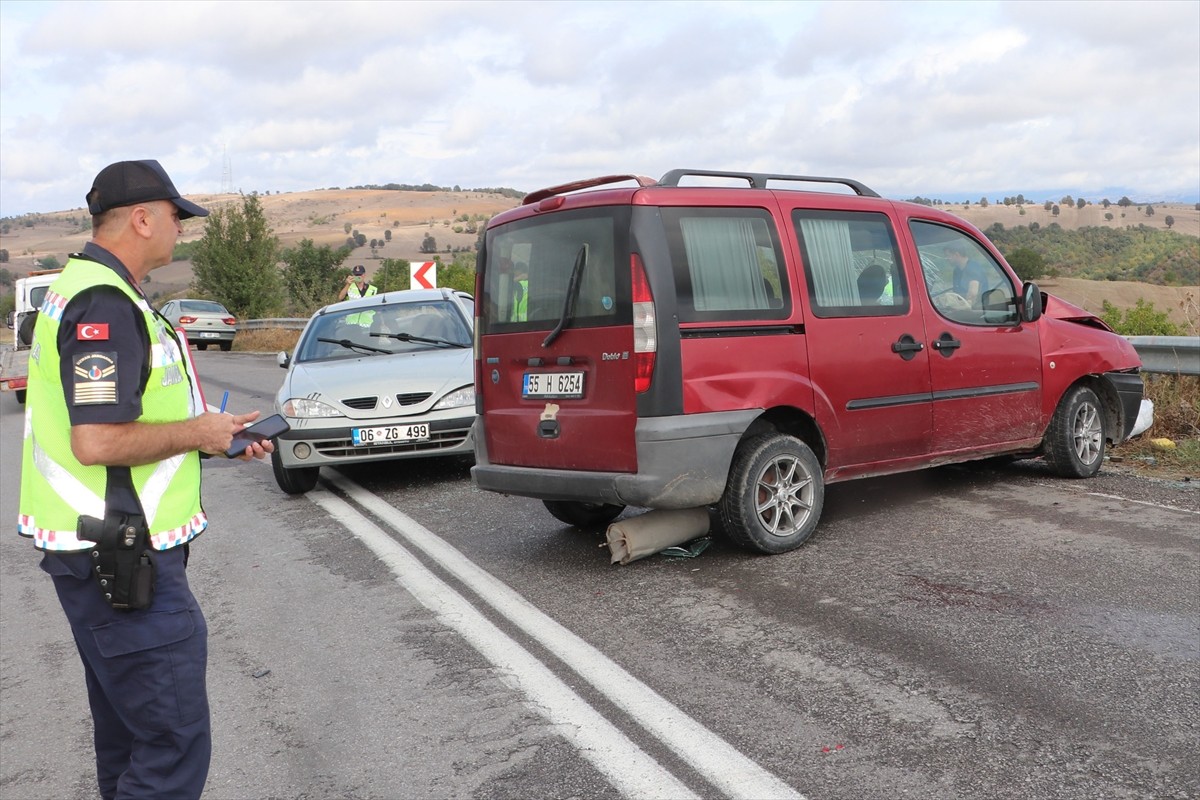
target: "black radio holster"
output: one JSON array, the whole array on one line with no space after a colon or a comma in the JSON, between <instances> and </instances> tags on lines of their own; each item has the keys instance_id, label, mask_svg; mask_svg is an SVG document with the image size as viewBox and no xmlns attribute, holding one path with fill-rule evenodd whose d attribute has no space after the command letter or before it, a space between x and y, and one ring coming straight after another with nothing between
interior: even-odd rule
<instances>
[{"instance_id":1,"label":"black radio holster","mask_svg":"<svg viewBox=\"0 0 1200 800\"><path fill-rule=\"evenodd\" d=\"M116 515L101 520L86 516L79 516L78 530L79 538L97 542L92 551L94 571L103 597L114 609L127 610L148 608L151 603L154 586L154 566L149 554L149 534L144 518L136 515Z\"/></svg>"}]
</instances>

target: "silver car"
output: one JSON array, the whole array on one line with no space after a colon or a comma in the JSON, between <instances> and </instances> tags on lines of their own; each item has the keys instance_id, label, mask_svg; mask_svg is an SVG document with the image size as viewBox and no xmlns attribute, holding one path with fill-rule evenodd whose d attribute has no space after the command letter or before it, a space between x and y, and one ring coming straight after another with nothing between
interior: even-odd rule
<instances>
[{"instance_id":1,"label":"silver car","mask_svg":"<svg viewBox=\"0 0 1200 800\"><path fill-rule=\"evenodd\" d=\"M299 339L293 356L281 351L276 361L288 371L275 402L275 410L286 417L292 429L276 439L271 461L279 488L290 494L304 494L316 485L320 467L390 459L473 454L471 430L475 415L472 332L474 310L471 295L447 289L392 292L333 304L316 311Z\"/></svg>"},{"instance_id":2,"label":"silver car","mask_svg":"<svg viewBox=\"0 0 1200 800\"><path fill-rule=\"evenodd\" d=\"M217 344L223 352L231 350L236 333L236 318L221 304L212 300L189 299L176 299L168 302L160 308L162 315L168 319L174 327L184 330L190 343L195 345L199 350L206 350L209 344Z\"/></svg>"}]
</instances>

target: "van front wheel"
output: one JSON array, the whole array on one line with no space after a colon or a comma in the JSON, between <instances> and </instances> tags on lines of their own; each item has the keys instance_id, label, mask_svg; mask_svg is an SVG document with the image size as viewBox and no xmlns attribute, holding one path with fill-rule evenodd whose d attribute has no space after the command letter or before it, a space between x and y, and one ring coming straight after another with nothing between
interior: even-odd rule
<instances>
[{"instance_id":1,"label":"van front wheel","mask_svg":"<svg viewBox=\"0 0 1200 800\"><path fill-rule=\"evenodd\" d=\"M617 504L590 503L575 501L559 501L543 500L544 505L549 513L556 519L569 525L581 528L589 528L609 523L624 511L625 506Z\"/></svg>"},{"instance_id":2,"label":"van front wheel","mask_svg":"<svg viewBox=\"0 0 1200 800\"><path fill-rule=\"evenodd\" d=\"M792 550L808 539L816 528L823 507L824 489L822 469L811 449L802 441L792 436L773 434L754 438L742 443L735 454L725 491L718 505L718 513L725 532L735 543L762 553L775 554Z\"/></svg>"},{"instance_id":3,"label":"van front wheel","mask_svg":"<svg viewBox=\"0 0 1200 800\"><path fill-rule=\"evenodd\" d=\"M1045 459L1059 476L1073 478L1085 478L1094 476L1099 470L1103 461L1106 436L1104 428L1105 417L1103 405L1093 390L1085 386L1076 386L1064 395L1047 430L1043 447Z\"/></svg>"}]
</instances>

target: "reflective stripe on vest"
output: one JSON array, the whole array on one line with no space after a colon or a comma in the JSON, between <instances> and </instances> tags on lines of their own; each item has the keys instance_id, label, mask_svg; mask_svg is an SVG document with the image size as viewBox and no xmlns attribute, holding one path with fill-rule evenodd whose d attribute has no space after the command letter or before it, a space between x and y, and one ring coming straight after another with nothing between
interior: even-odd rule
<instances>
[{"instance_id":1,"label":"reflective stripe on vest","mask_svg":"<svg viewBox=\"0 0 1200 800\"><path fill-rule=\"evenodd\" d=\"M102 284L118 288L140 309L151 343L148 356L150 373L143 396L140 423L183 421L203 410L199 389L179 343L162 318L111 269L94 261L72 259L47 293L34 334L26 402L24 456L17 532L32 538L39 549L65 551L89 549L95 543L79 538L75 529L79 515L104 518L108 467L81 465L70 448L70 426L66 395L68 388L61 385L57 340L64 309L73 297L83 289ZM151 546L161 551L185 543L203 531L208 523L199 501L199 453L191 452L129 469L134 489L149 525ZM97 350L102 351L104 342L97 342Z\"/></svg>"}]
</instances>

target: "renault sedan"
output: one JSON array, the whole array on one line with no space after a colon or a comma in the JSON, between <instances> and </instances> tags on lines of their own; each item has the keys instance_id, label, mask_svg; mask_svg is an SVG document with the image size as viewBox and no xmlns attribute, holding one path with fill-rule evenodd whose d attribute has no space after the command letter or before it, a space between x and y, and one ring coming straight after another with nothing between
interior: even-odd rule
<instances>
[{"instance_id":1,"label":"renault sedan","mask_svg":"<svg viewBox=\"0 0 1200 800\"><path fill-rule=\"evenodd\" d=\"M299 495L315 487L321 467L394 459L473 454L471 431L475 416L472 350L473 303L469 294L446 289L391 292L329 305L316 312L299 338L294 354L279 352L277 362L288 371L275 402L275 410L285 416L292 429L278 438L272 460L274 475L282 491Z\"/></svg>"}]
</instances>

